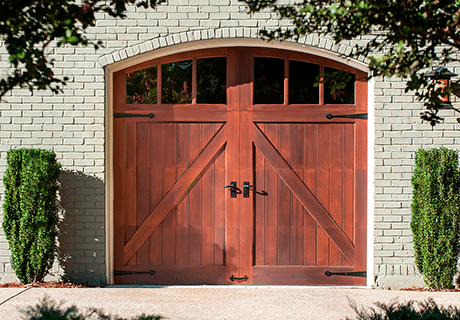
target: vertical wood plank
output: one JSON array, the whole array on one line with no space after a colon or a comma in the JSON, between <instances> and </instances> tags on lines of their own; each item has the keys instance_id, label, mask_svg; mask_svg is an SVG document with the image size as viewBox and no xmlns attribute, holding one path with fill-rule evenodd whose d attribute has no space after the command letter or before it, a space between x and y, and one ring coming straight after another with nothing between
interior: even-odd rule
<instances>
[{"instance_id":1,"label":"vertical wood plank","mask_svg":"<svg viewBox=\"0 0 460 320\"><path fill-rule=\"evenodd\" d=\"M317 265L320 266L329 266L330 264L330 240L327 234L321 226L318 226L317 231Z\"/></svg>"},{"instance_id":2,"label":"vertical wood plank","mask_svg":"<svg viewBox=\"0 0 460 320\"><path fill-rule=\"evenodd\" d=\"M272 145L277 149L278 147L278 136L277 132L278 126L277 124L271 124L271 123L265 125L265 129L264 133Z\"/></svg>"},{"instance_id":3,"label":"vertical wood plank","mask_svg":"<svg viewBox=\"0 0 460 320\"><path fill-rule=\"evenodd\" d=\"M304 264L304 230L303 226L293 226L291 229L291 252L290 265L300 266ZM294 211L302 211L302 208L297 201L294 208L293 207Z\"/></svg>"},{"instance_id":4,"label":"vertical wood plank","mask_svg":"<svg viewBox=\"0 0 460 320\"><path fill-rule=\"evenodd\" d=\"M226 236L226 228L224 227L215 227L214 230L214 256L213 265L218 266L222 266L227 265L226 262L226 244L225 240Z\"/></svg>"},{"instance_id":5,"label":"vertical wood plank","mask_svg":"<svg viewBox=\"0 0 460 320\"><path fill-rule=\"evenodd\" d=\"M163 174L165 170L164 158L163 154L164 144L166 138L166 143L170 143L168 137L163 137L163 124L153 123L149 124L150 132L149 134L150 138L149 146L150 152L149 161L150 171L149 214L152 212L164 196L163 186L164 188L164 178ZM161 265L163 253L162 251L163 245L163 224L161 224L158 229L154 232L150 238L150 264L157 265Z\"/></svg>"},{"instance_id":6,"label":"vertical wood plank","mask_svg":"<svg viewBox=\"0 0 460 320\"><path fill-rule=\"evenodd\" d=\"M137 226L139 226L143 223L150 213L150 165L149 167L150 159L150 124L144 122L138 124L137 155L137 198L138 205L137 206ZM150 242L146 241L137 252L137 259L136 263L139 265L148 265L150 256Z\"/></svg>"},{"instance_id":7,"label":"vertical wood plank","mask_svg":"<svg viewBox=\"0 0 460 320\"><path fill-rule=\"evenodd\" d=\"M303 149L304 151L305 169L312 170L317 170L318 162L318 124L305 124L304 129L305 136ZM309 189L312 191L314 190Z\"/></svg>"},{"instance_id":8,"label":"vertical wood plank","mask_svg":"<svg viewBox=\"0 0 460 320\"><path fill-rule=\"evenodd\" d=\"M333 194L330 199L331 206L330 209L330 214L340 228L343 228L343 195L343 171L339 169L331 169L331 187ZM331 240L331 265L336 265L334 266L342 265L342 253L335 244Z\"/></svg>"},{"instance_id":9,"label":"vertical wood plank","mask_svg":"<svg viewBox=\"0 0 460 320\"><path fill-rule=\"evenodd\" d=\"M202 183L202 190L201 201L202 205L201 220L201 233L202 241L201 245L202 259L201 263L204 265L213 265L214 245L214 225L213 218L215 213L214 206L214 192L217 186L215 184L215 159L214 159L204 174L201 179ZM213 136L215 132L214 124L202 124L202 146L205 146Z\"/></svg>"},{"instance_id":10,"label":"vertical wood plank","mask_svg":"<svg viewBox=\"0 0 460 320\"><path fill-rule=\"evenodd\" d=\"M240 244L239 221L240 201L238 197L234 198L230 197L230 190L225 188L226 214L226 227L225 260L225 264L227 268L228 277L239 272L241 257L238 253L240 252ZM240 173L240 154L239 150L240 138L239 126L240 122L240 113L232 111L228 113L228 119L226 125L227 141L226 164L226 172L225 185L229 185L234 180L241 188ZM238 101L234 101L237 105L229 107L233 108L238 108Z\"/></svg>"},{"instance_id":11,"label":"vertical wood plank","mask_svg":"<svg viewBox=\"0 0 460 320\"><path fill-rule=\"evenodd\" d=\"M304 216L304 264L308 266L313 266L317 265L317 260L318 232L318 228L316 220L305 210L302 205ZM305 182L309 187L310 190L316 190L316 183L317 179L316 170L312 169L306 169L305 176Z\"/></svg>"},{"instance_id":12,"label":"vertical wood plank","mask_svg":"<svg viewBox=\"0 0 460 320\"><path fill-rule=\"evenodd\" d=\"M305 162L304 154L305 136L306 135L305 130L306 125L302 124L292 124L290 132L290 154L291 166L296 173L303 179L303 173Z\"/></svg>"},{"instance_id":13,"label":"vertical wood plank","mask_svg":"<svg viewBox=\"0 0 460 320\"><path fill-rule=\"evenodd\" d=\"M255 265L264 265L265 247L265 212L266 208L265 203L267 197L257 195L255 199L255 206L254 210L255 218L255 261ZM264 158L258 149L257 150L254 145L254 160L255 182L256 188L259 190L266 190L265 177L265 162Z\"/></svg>"},{"instance_id":14,"label":"vertical wood plank","mask_svg":"<svg viewBox=\"0 0 460 320\"><path fill-rule=\"evenodd\" d=\"M200 264L203 265L213 265L214 255L214 245L215 247L214 238L214 227L212 226L207 226L203 225L201 228L201 251L202 255Z\"/></svg>"},{"instance_id":15,"label":"vertical wood plank","mask_svg":"<svg viewBox=\"0 0 460 320\"><path fill-rule=\"evenodd\" d=\"M329 124L322 124L318 126L318 141L321 142L317 147L318 151L318 169L317 198L324 208L330 213L330 178L331 156L331 129ZM317 257L318 261L318 265L326 266L330 265L330 253L329 238L326 232L321 227L317 229L318 242Z\"/></svg>"},{"instance_id":16,"label":"vertical wood plank","mask_svg":"<svg viewBox=\"0 0 460 320\"><path fill-rule=\"evenodd\" d=\"M162 263L163 250L162 252L163 245L163 224L156 229L149 239L149 246L150 250L149 259L149 265L161 265Z\"/></svg>"},{"instance_id":17,"label":"vertical wood plank","mask_svg":"<svg viewBox=\"0 0 460 320\"><path fill-rule=\"evenodd\" d=\"M137 123L128 123L126 127L127 133L127 141L132 141L133 143L128 144L126 149L127 171L127 175L126 212L124 226L125 224L125 241L127 241L135 232L137 224ZM135 255L129 262L130 265L135 264L136 260Z\"/></svg>"},{"instance_id":18,"label":"vertical wood plank","mask_svg":"<svg viewBox=\"0 0 460 320\"><path fill-rule=\"evenodd\" d=\"M240 204L240 209L238 213L239 217L240 243L240 272L244 274L249 275L252 279L252 266L254 262L253 251L253 243L254 221L253 213L254 207L254 200L257 196L255 188L250 188L248 197L239 197ZM252 118L252 113L245 112L240 115L240 134L241 136L239 145L240 153L240 177L239 181L247 181L250 185L254 185L253 154L253 135L255 127ZM250 89L248 94L250 94Z\"/></svg>"},{"instance_id":19,"label":"vertical wood plank","mask_svg":"<svg viewBox=\"0 0 460 320\"><path fill-rule=\"evenodd\" d=\"M343 163L344 173L344 192L343 196L344 202L344 212L343 229L346 235L354 242L354 209L355 211L354 200L355 185L354 178L354 162L356 149L354 145L355 135L354 128L354 124L344 124L344 159Z\"/></svg>"},{"instance_id":20,"label":"vertical wood plank","mask_svg":"<svg viewBox=\"0 0 460 320\"><path fill-rule=\"evenodd\" d=\"M331 181L330 214L339 227L343 229L343 165L344 143L343 124L331 124ZM342 253L335 244L331 241L331 265L337 266L342 265Z\"/></svg>"},{"instance_id":21,"label":"vertical wood plank","mask_svg":"<svg viewBox=\"0 0 460 320\"><path fill-rule=\"evenodd\" d=\"M291 249L291 234L290 230L291 224L291 192L290 190L282 179L278 177L278 252L278 260L280 265L290 265ZM277 131L278 135L277 140L278 150L289 165L291 162L291 144L290 139L291 135L290 130L290 124L280 124Z\"/></svg>"},{"instance_id":22,"label":"vertical wood plank","mask_svg":"<svg viewBox=\"0 0 460 320\"><path fill-rule=\"evenodd\" d=\"M343 168L348 169L352 169L354 168L356 148L355 145L355 135L354 124L350 123L348 124L344 124L343 127L344 142L343 157Z\"/></svg>"},{"instance_id":23,"label":"vertical wood plank","mask_svg":"<svg viewBox=\"0 0 460 320\"><path fill-rule=\"evenodd\" d=\"M291 264L290 262L291 252L291 228L288 226L279 226L278 229L278 265L287 266Z\"/></svg>"},{"instance_id":24,"label":"vertical wood plank","mask_svg":"<svg viewBox=\"0 0 460 320\"><path fill-rule=\"evenodd\" d=\"M304 265L304 217L305 213L302 205L295 196L291 196L292 219L291 240L291 265ZM292 124L291 127L290 138L291 166L293 169L301 179L305 182L304 174L305 164L304 156L305 134L305 124Z\"/></svg>"},{"instance_id":25,"label":"vertical wood plank","mask_svg":"<svg viewBox=\"0 0 460 320\"><path fill-rule=\"evenodd\" d=\"M278 265L278 237L277 233L278 225L278 176L276 172L268 161L266 161L265 174L265 179L268 193L266 210L265 223L265 265ZM270 142L274 145L275 149L277 146L277 124L265 124L265 134Z\"/></svg>"},{"instance_id":26,"label":"vertical wood plank","mask_svg":"<svg viewBox=\"0 0 460 320\"><path fill-rule=\"evenodd\" d=\"M265 180L266 180L268 196L267 197L267 201L265 221L265 265L278 265L278 256L277 252L278 244L278 234L277 236L278 227L278 176L272 167L267 161L266 168L266 175Z\"/></svg>"},{"instance_id":27,"label":"vertical wood plank","mask_svg":"<svg viewBox=\"0 0 460 320\"><path fill-rule=\"evenodd\" d=\"M304 183L314 195L317 195L317 184L318 176L317 178L318 146L318 124L305 124L304 128L305 136L303 149L305 164ZM304 237L304 265L313 266L317 265L317 223L305 209L302 210L305 212L304 219L304 228L305 232Z\"/></svg>"},{"instance_id":28,"label":"vertical wood plank","mask_svg":"<svg viewBox=\"0 0 460 320\"><path fill-rule=\"evenodd\" d=\"M189 229L189 194L187 191L182 200L177 204L176 209L176 265L187 265L189 262L189 237L188 233ZM177 162L177 177L180 177L190 164L190 125L187 123L182 123L176 125L177 133L176 140L177 148L176 152Z\"/></svg>"},{"instance_id":29,"label":"vertical wood plank","mask_svg":"<svg viewBox=\"0 0 460 320\"><path fill-rule=\"evenodd\" d=\"M202 177L198 177L194 184L189 189L189 260L189 265L200 265L201 263L202 254L201 233L202 233L201 226L201 222L202 206L201 202L202 198ZM202 150L203 146L202 137L202 124L198 123L192 123L190 126L190 144L189 148L190 152L190 164L197 156Z\"/></svg>"},{"instance_id":30,"label":"vertical wood plank","mask_svg":"<svg viewBox=\"0 0 460 320\"><path fill-rule=\"evenodd\" d=\"M176 124L168 123L163 125L162 142L162 147L164 154L163 189L163 196L167 194L177 180L176 171L176 143L177 139L176 134ZM175 251L176 245L175 233L176 229L176 210L174 209L165 218L162 224L163 229L162 248L162 264L167 265L174 265L176 253Z\"/></svg>"},{"instance_id":31,"label":"vertical wood plank","mask_svg":"<svg viewBox=\"0 0 460 320\"><path fill-rule=\"evenodd\" d=\"M345 169L343 175L343 210L344 214L343 225L343 229L348 238L354 241L353 224L354 226L354 173L352 169Z\"/></svg>"},{"instance_id":32,"label":"vertical wood plank","mask_svg":"<svg viewBox=\"0 0 460 320\"><path fill-rule=\"evenodd\" d=\"M226 195L227 189L223 188L227 184L226 177L227 176L226 169L226 158L227 150L225 149L215 160L215 168L214 195L215 193L214 202L214 210L215 210L213 223L214 229L214 246L213 250L214 262L213 260L214 265L225 265L225 247L226 209Z\"/></svg>"}]
</instances>

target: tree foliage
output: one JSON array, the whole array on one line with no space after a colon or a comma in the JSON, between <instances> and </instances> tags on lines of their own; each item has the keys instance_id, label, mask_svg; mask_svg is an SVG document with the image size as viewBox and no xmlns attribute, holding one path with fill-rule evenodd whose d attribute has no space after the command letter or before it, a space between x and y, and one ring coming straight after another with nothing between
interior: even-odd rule
<instances>
[{"instance_id":1,"label":"tree foliage","mask_svg":"<svg viewBox=\"0 0 460 320\"><path fill-rule=\"evenodd\" d=\"M157 315L150 315L142 314L138 316L127 318L112 315L104 312L103 310L95 308L91 308L84 310L79 309L77 306L73 305L69 306L65 306L63 301L59 303L46 296L33 306L29 306L21 311L24 315L21 319L26 320L86 320L90 319L95 320L158 320L165 319L164 317Z\"/></svg>"},{"instance_id":2,"label":"tree foliage","mask_svg":"<svg viewBox=\"0 0 460 320\"><path fill-rule=\"evenodd\" d=\"M52 70L53 60L49 58L48 53L51 44L59 46L68 45L76 46L81 45L85 46L91 45L97 48L101 46L101 42L88 39L85 35L85 30L89 27L95 25L97 13L105 13L112 17L124 18L127 4L135 4L146 7L153 7L162 0L88 0L84 1L74 0L0 0L0 37L8 53L11 66L9 74L0 79L0 98L15 87L28 88L32 91L49 89L56 93L62 91L62 87L68 79L55 77Z\"/></svg>"},{"instance_id":3,"label":"tree foliage","mask_svg":"<svg viewBox=\"0 0 460 320\"><path fill-rule=\"evenodd\" d=\"M413 196L411 207L412 214L411 225L415 255L415 263L425 282L431 288L451 288L454 276L456 273L459 253L460 191L460 179L458 165L458 151L442 148L417 151L415 158L415 168L412 176Z\"/></svg>"},{"instance_id":4,"label":"tree foliage","mask_svg":"<svg viewBox=\"0 0 460 320\"><path fill-rule=\"evenodd\" d=\"M358 307L354 301L350 301L350 305L356 313L356 317L353 320L431 320L460 320L460 309L457 307L452 305L448 306L439 305L431 298L429 298L425 301L415 301L399 302L396 300L389 303L379 302L375 303L375 307ZM351 320L353 319L347 317L346 320Z\"/></svg>"},{"instance_id":5,"label":"tree foliage","mask_svg":"<svg viewBox=\"0 0 460 320\"><path fill-rule=\"evenodd\" d=\"M11 149L7 154L7 168L3 178L5 189L5 194L3 206L3 221L2 225L12 254L12 267L20 281L25 284L37 281L42 281L54 261L55 256L58 216L58 204L57 200L58 182L60 171L60 165L56 160L55 153L49 150L21 148L23 149Z\"/></svg>"},{"instance_id":6,"label":"tree foliage","mask_svg":"<svg viewBox=\"0 0 460 320\"><path fill-rule=\"evenodd\" d=\"M277 0L244 0L249 6L251 13L263 10L271 10L277 13L281 19L286 19L292 21L292 27L264 30L263 34L271 39L285 39L314 33L329 36L337 43L348 40L360 39L366 41L357 41L353 51L346 56L354 58L365 55L369 60L369 66L374 76L395 76L403 78L406 82L406 92L414 90L418 99L423 101L428 110L421 117L435 125L440 119L436 112L443 103L438 95L445 97L453 91L456 85L444 89L436 87L425 75L431 67L444 65L456 59L460 45L460 0L304 0L290 4L279 4Z\"/></svg>"},{"instance_id":7,"label":"tree foliage","mask_svg":"<svg viewBox=\"0 0 460 320\"><path fill-rule=\"evenodd\" d=\"M135 71L127 74L126 85L127 83L127 98L126 103L131 104L139 103L140 104L153 104L157 102L157 67L151 67L144 69Z\"/></svg>"}]
</instances>

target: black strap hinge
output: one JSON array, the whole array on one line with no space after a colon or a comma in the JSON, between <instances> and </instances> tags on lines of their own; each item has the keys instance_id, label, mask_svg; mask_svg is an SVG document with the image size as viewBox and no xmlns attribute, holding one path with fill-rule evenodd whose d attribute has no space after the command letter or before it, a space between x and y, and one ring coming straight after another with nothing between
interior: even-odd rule
<instances>
[{"instance_id":1,"label":"black strap hinge","mask_svg":"<svg viewBox=\"0 0 460 320\"><path fill-rule=\"evenodd\" d=\"M115 276L130 275L141 274L145 274L154 275L156 272L154 270L144 271L132 271L118 270L114 270L114 274Z\"/></svg>"},{"instance_id":2,"label":"black strap hinge","mask_svg":"<svg viewBox=\"0 0 460 320\"><path fill-rule=\"evenodd\" d=\"M142 117L147 117L151 119L152 119L156 116L155 115L154 113L144 114L137 114L125 113L121 113L115 112L114 114L114 118L125 118Z\"/></svg>"},{"instance_id":3,"label":"black strap hinge","mask_svg":"<svg viewBox=\"0 0 460 320\"><path fill-rule=\"evenodd\" d=\"M361 277L365 277L367 276L367 272L365 271L345 272L334 272L326 271L325 274L328 277L335 275L342 276L350 276Z\"/></svg>"},{"instance_id":4,"label":"black strap hinge","mask_svg":"<svg viewBox=\"0 0 460 320\"><path fill-rule=\"evenodd\" d=\"M368 119L368 115L367 113L364 113L360 114L355 114L341 115L337 115L327 114L326 117L327 119L338 118L358 119Z\"/></svg>"}]
</instances>

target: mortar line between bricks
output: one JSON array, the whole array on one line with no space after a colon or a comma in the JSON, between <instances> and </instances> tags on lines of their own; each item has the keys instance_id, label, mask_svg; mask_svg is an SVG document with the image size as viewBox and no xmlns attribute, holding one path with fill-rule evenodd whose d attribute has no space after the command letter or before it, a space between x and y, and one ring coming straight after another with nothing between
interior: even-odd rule
<instances>
[{"instance_id":1,"label":"mortar line between bricks","mask_svg":"<svg viewBox=\"0 0 460 320\"><path fill-rule=\"evenodd\" d=\"M7 302L8 301L20 295L26 291L32 288L31 286L30 286L16 294L8 298L1 302L0 301L0 306Z\"/></svg>"}]
</instances>

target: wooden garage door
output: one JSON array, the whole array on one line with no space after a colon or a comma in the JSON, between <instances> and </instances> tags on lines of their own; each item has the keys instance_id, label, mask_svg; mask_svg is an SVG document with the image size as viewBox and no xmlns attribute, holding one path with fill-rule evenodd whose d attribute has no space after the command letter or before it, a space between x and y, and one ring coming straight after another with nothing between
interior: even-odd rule
<instances>
[{"instance_id":1,"label":"wooden garage door","mask_svg":"<svg viewBox=\"0 0 460 320\"><path fill-rule=\"evenodd\" d=\"M115 283L183 284L365 284L366 220L366 132L367 92L366 75L358 70L321 58L294 52L253 48L223 48L184 53L152 61L114 74L114 167ZM334 74L344 72L350 75L350 84L334 93L325 85L314 86L315 78L321 74Z\"/></svg>"}]
</instances>

